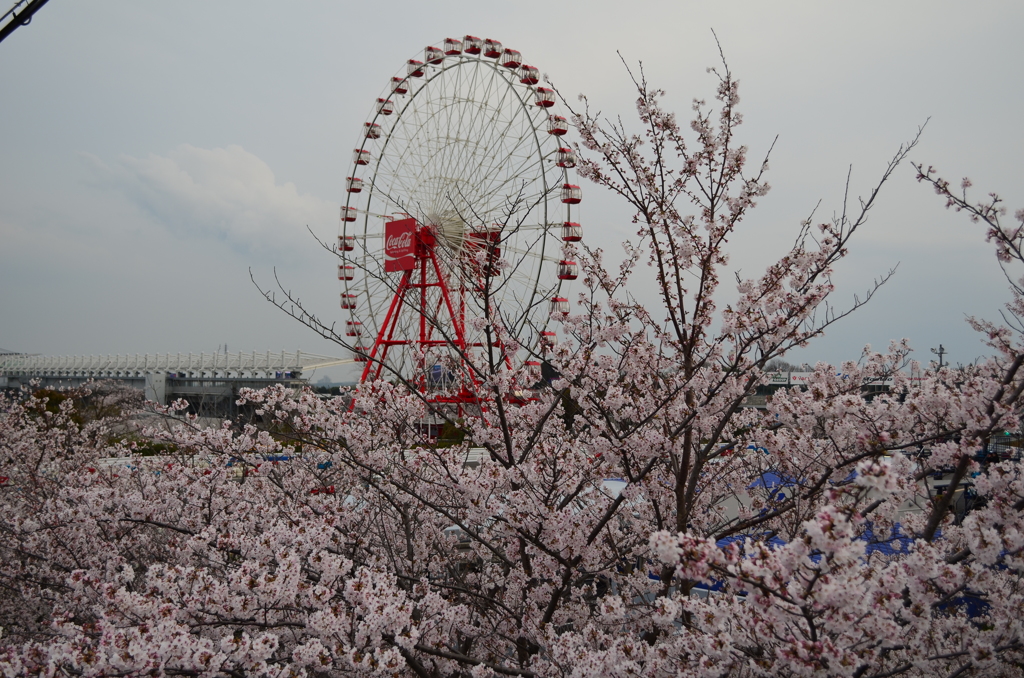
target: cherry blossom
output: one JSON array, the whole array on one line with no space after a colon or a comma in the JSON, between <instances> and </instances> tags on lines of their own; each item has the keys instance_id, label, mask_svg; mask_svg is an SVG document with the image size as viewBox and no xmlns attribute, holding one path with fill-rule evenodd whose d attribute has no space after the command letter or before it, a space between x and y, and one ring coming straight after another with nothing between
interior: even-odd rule
<instances>
[{"instance_id":1,"label":"cherry blossom","mask_svg":"<svg viewBox=\"0 0 1024 678\"><path fill-rule=\"evenodd\" d=\"M748 174L736 79L724 67L716 71L715 105L697 101L689 128L660 106L662 93L636 77L638 131L583 109L575 114L583 174L634 208L638 242L624 244L624 262L608 267L605 252L576 248L582 286L568 315L555 314L562 339L536 352L555 376L535 389L526 369L477 353L463 356L478 377L478 407L457 411L395 375L333 400L279 387L240 394L248 418L205 429L178 406L142 417L138 405L98 409L102 394L27 391L0 399L0 586L0 673L5 676L279 676L306 675L427 676L1015 676L1024 660L1021 576L1024 572L1024 480L1020 460L978 457L994 436L1019 431L1024 382L1022 212L1009 227L995 195L977 204L920 166L918 171L950 204L985 224L1014 293L1005 324L971 320L993 348L990 360L962 369L922 370L905 340L842 365L817 364L805 388L778 391L764 411L744 406L766 379L769 361L811 341L854 309L831 305L832 277L881 188L915 143L900 148L860 207L825 223L801 222L793 248L758 276L736 280L736 300L721 306L717 292L730 282L729 244L767 188L767 158ZM492 308L480 321L510 356L535 349L523 327ZM661 306L646 309L627 293L637 267L647 262L655 271ZM302 321L344 345L345 340L298 306ZM444 419L448 433L438 438L420 424L428 417ZM890 392L866 396L864 384L890 379Z\"/></svg>"}]
</instances>

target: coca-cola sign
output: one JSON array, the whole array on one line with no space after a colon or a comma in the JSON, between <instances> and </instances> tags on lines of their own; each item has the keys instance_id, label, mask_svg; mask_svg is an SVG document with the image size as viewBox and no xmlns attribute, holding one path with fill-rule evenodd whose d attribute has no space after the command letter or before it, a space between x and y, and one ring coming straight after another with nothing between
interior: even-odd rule
<instances>
[{"instance_id":1,"label":"coca-cola sign","mask_svg":"<svg viewBox=\"0 0 1024 678\"><path fill-rule=\"evenodd\" d=\"M392 221L385 224L385 245L384 249L385 261L385 272L391 272L409 270L415 266L415 241L416 221L413 217L405 219Z\"/></svg>"}]
</instances>

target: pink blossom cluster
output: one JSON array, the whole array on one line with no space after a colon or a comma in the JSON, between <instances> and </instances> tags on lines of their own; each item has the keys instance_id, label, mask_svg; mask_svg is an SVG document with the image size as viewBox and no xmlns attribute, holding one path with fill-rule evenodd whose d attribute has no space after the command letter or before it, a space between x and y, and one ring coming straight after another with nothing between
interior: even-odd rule
<instances>
[{"instance_id":1,"label":"pink blossom cluster","mask_svg":"<svg viewBox=\"0 0 1024 678\"><path fill-rule=\"evenodd\" d=\"M1024 661L1024 476L1019 458L981 461L976 453L1006 431L1019 433L1024 391L1024 346L1018 329L974 320L994 352L984 364L909 377L911 347L904 341L841 366L817 365L805 388L777 391L763 409L747 407L778 357L814 339L851 310L830 306L831 275L878 192L826 224L803 223L793 249L759 276L737 281L737 300L719 309L715 292L727 279L728 243L767 186L767 161L746 175L746 148L738 143L738 85L727 68L718 75L717 110L699 101L688 133L660 106L661 93L637 79L639 133L580 111L575 120L590 158L580 164L588 178L616 192L634 208L639 242L625 245L625 263L609 270L601 252L579 251L583 287L570 314L553 316L563 336L542 354L555 376L525 394L526 370L473 352L462 357L478 375L476 402L457 408L392 375L334 400L279 387L242 393L240 403L251 416L210 430L172 406L158 427L134 432L129 409L83 418L85 400L31 392L0 399L0 673L4 676L761 676L1017 676ZM986 222L1007 272L1024 264L1017 228L1003 228L992 210L951 199ZM535 345L497 308L481 321L510 355ZM662 305L644 309L627 292L636 266L644 260L655 269ZM900 149L879 181L884 184L914 143ZM867 396L863 385L885 379L890 392ZM1008 313L1024 317L1019 281ZM949 185L921 171L945 196Z\"/></svg>"}]
</instances>

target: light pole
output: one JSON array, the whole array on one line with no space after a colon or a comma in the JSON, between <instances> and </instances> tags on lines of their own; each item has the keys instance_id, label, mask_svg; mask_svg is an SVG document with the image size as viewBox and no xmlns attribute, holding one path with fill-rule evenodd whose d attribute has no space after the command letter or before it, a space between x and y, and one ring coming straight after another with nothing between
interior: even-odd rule
<instances>
[{"instance_id":1,"label":"light pole","mask_svg":"<svg viewBox=\"0 0 1024 678\"><path fill-rule=\"evenodd\" d=\"M944 348L940 342L938 349L930 348L931 352L939 356L938 367L940 369L944 366L943 357L946 353Z\"/></svg>"}]
</instances>

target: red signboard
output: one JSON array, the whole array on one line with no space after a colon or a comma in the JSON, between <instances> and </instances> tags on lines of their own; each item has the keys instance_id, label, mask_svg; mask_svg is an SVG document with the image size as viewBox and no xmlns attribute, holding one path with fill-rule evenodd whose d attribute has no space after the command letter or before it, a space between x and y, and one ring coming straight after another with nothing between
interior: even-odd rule
<instances>
[{"instance_id":1,"label":"red signboard","mask_svg":"<svg viewBox=\"0 0 1024 678\"><path fill-rule=\"evenodd\" d=\"M415 235L417 223L413 217L405 219L392 221L385 224L385 245L384 249L385 261L385 272L392 272L410 270L414 268L415 262Z\"/></svg>"}]
</instances>

